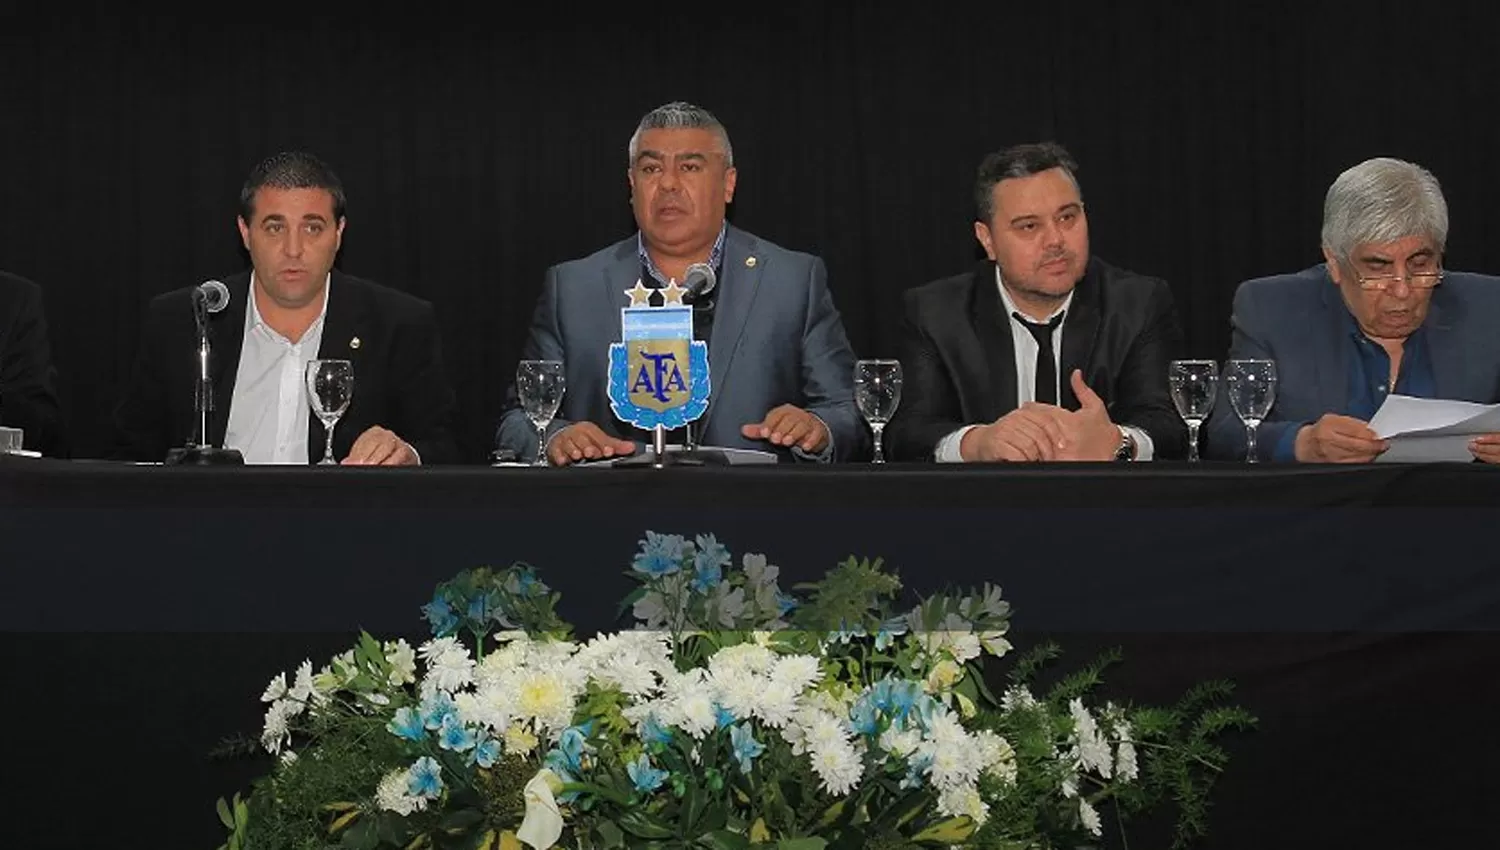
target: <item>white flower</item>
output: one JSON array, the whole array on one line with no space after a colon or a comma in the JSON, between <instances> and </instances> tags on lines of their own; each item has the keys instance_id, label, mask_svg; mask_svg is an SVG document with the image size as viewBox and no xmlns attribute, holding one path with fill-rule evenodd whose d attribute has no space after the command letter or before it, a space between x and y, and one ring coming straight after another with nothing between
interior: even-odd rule
<instances>
[{"instance_id":1,"label":"white flower","mask_svg":"<svg viewBox=\"0 0 1500 850\"><path fill-rule=\"evenodd\" d=\"M633 616L639 621L643 622L647 628L656 629L665 627L668 623L670 613L666 599L662 594L656 591L648 591L635 602L633 608Z\"/></svg>"},{"instance_id":2,"label":"white flower","mask_svg":"<svg viewBox=\"0 0 1500 850\"><path fill-rule=\"evenodd\" d=\"M400 687L414 682L416 669L414 650L404 639L399 639L393 642L388 641L384 644L385 658L391 669L388 676L388 682L393 687Z\"/></svg>"},{"instance_id":3,"label":"white flower","mask_svg":"<svg viewBox=\"0 0 1500 850\"><path fill-rule=\"evenodd\" d=\"M263 747L272 754L278 754L283 744L290 744L290 739L288 723L290 702L286 699L278 699L270 705L266 712L261 740Z\"/></svg>"},{"instance_id":4,"label":"white flower","mask_svg":"<svg viewBox=\"0 0 1500 850\"><path fill-rule=\"evenodd\" d=\"M743 614L746 606L745 592L743 588L732 588L728 582L722 582L714 587L709 601L710 611L716 613L716 618L719 626L726 629L733 628Z\"/></svg>"},{"instance_id":5,"label":"white flower","mask_svg":"<svg viewBox=\"0 0 1500 850\"><path fill-rule=\"evenodd\" d=\"M939 812L948 817L968 816L978 825L982 825L988 818L989 806L985 803L974 785L961 785L941 791L937 803Z\"/></svg>"},{"instance_id":6,"label":"white flower","mask_svg":"<svg viewBox=\"0 0 1500 850\"><path fill-rule=\"evenodd\" d=\"M791 689L799 693L822 678L822 674L818 658L810 655L786 655L778 658L771 672L772 682L785 684Z\"/></svg>"},{"instance_id":7,"label":"white flower","mask_svg":"<svg viewBox=\"0 0 1500 850\"><path fill-rule=\"evenodd\" d=\"M857 786L862 776L862 764L857 752L844 740L814 749L810 757L813 770L820 777L823 788L834 796L845 796Z\"/></svg>"},{"instance_id":8,"label":"white flower","mask_svg":"<svg viewBox=\"0 0 1500 850\"><path fill-rule=\"evenodd\" d=\"M1035 708L1039 703L1026 687L1017 685L1007 689L1001 698L1002 709L1007 712L1025 709Z\"/></svg>"},{"instance_id":9,"label":"white flower","mask_svg":"<svg viewBox=\"0 0 1500 850\"><path fill-rule=\"evenodd\" d=\"M754 710L755 716L761 719L770 728L782 728L790 721L798 709L799 703L798 695L800 688L795 689L788 683L773 678L758 695L758 701Z\"/></svg>"},{"instance_id":10,"label":"white flower","mask_svg":"<svg viewBox=\"0 0 1500 850\"><path fill-rule=\"evenodd\" d=\"M570 725L575 705L575 696L569 684L559 672L544 670L526 670L516 684L515 707L518 717L534 720L538 728L559 732Z\"/></svg>"},{"instance_id":11,"label":"white flower","mask_svg":"<svg viewBox=\"0 0 1500 850\"><path fill-rule=\"evenodd\" d=\"M955 614L949 614L937 628L931 631L924 631L920 609L916 609L907 616L909 628L929 655L935 656L945 652L955 661L961 664L978 657L981 652L981 646L969 623Z\"/></svg>"},{"instance_id":12,"label":"white flower","mask_svg":"<svg viewBox=\"0 0 1500 850\"><path fill-rule=\"evenodd\" d=\"M313 672L310 660L304 660L296 672L295 682L288 693L288 697L298 703L307 703L312 699L314 691L313 682Z\"/></svg>"},{"instance_id":13,"label":"white flower","mask_svg":"<svg viewBox=\"0 0 1500 850\"><path fill-rule=\"evenodd\" d=\"M981 770L1009 784L1015 784L1018 772L1014 749L1007 740L990 730L982 730L973 735L978 753Z\"/></svg>"},{"instance_id":14,"label":"white flower","mask_svg":"<svg viewBox=\"0 0 1500 850\"><path fill-rule=\"evenodd\" d=\"M1083 827L1095 836L1102 836L1102 824L1099 814L1086 799L1079 798L1079 816Z\"/></svg>"},{"instance_id":15,"label":"white flower","mask_svg":"<svg viewBox=\"0 0 1500 850\"><path fill-rule=\"evenodd\" d=\"M990 630L979 633L979 640L984 650L995 657L1002 657L1012 648L1012 644L1005 638L1006 632L1001 630Z\"/></svg>"},{"instance_id":16,"label":"white flower","mask_svg":"<svg viewBox=\"0 0 1500 850\"><path fill-rule=\"evenodd\" d=\"M916 751L921 742L921 730L915 727L901 729L893 724L882 733L879 744L882 749L899 757L906 758Z\"/></svg>"},{"instance_id":17,"label":"white flower","mask_svg":"<svg viewBox=\"0 0 1500 850\"><path fill-rule=\"evenodd\" d=\"M1074 734L1076 755L1083 769L1095 771L1102 777L1107 779L1111 777L1113 769L1113 759L1107 742L1100 736L1096 722L1092 716L1084 706L1080 698L1074 698L1070 703L1070 713L1075 723Z\"/></svg>"},{"instance_id":18,"label":"white flower","mask_svg":"<svg viewBox=\"0 0 1500 850\"><path fill-rule=\"evenodd\" d=\"M546 850L554 845L561 835L564 823L560 810L554 796L553 782L562 787L559 778L549 770L544 768L535 775L523 788L523 797L525 804L525 814L521 825L516 831L516 837L537 850Z\"/></svg>"},{"instance_id":19,"label":"white flower","mask_svg":"<svg viewBox=\"0 0 1500 850\"><path fill-rule=\"evenodd\" d=\"M765 555L761 554L747 553L742 556L742 565L748 579L753 586L764 586L775 582L779 575L779 567L769 564Z\"/></svg>"},{"instance_id":20,"label":"white flower","mask_svg":"<svg viewBox=\"0 0 1500 850\"><path fill-rule=\"evenodd\" d=\"M378 784L375 795L375 801L379 809L394 812L404 817L426 808L426 798L414 796L408 793L409 769L397 769L384 776Z\"/></svg>"},{"instance_id":21,"label":"white flower","mask_svg":"<svg viewBox=\"0 0 1500 850\"><path fill-rule=\"evenodd\" d=\"M279 673L276 677L271 680L261 697L262 702L272 702L284 698L287 694L287 685L285 673Z\"/></svg>"},{"instance_id":22,"label":"white flower","mask_svg":"<svg viewBox=\"0 0 1500 850\"><path fill-rule=\"evenodd\" d=\"M424 694L436 690L452 693L473 684L474 663L467 648L453 636L429 640L421 646L420 651L427 668L422 684Z\"/></svg>"}]
</instances>

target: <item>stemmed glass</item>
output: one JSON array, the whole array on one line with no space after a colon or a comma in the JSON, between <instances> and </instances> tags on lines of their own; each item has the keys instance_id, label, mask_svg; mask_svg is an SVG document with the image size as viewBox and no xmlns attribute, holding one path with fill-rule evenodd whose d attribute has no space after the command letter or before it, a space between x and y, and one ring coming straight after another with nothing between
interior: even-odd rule
<instances>
[{"instance_id":1,"label":"stemmed glass","mask_svg":"<svg viewBox=\"0 0 1500 850\"><path fill-rule=\"evenodd\" d=\"M883 429L899 406L902 383L902 367L898 361L891 359L867 359L857 361L854 376L855 399L857 407L870 426L874 436L874 452L873 463L884 463L882 440Z\"/></svg>"},{"instance_id":2,"label":"stemmed glass","mask_svg":"<svg viewBox=\"0 0 1500 850\"><path fill-rule=\"evenodd\" d=\"M334 455L333 443L335 425L347 409L352 399L354 379L352 361L336 359L314 359L306 364L305 381L310 407L324 426L326 438L325 449L319 465L337 465Z\"/></svg>"},{"instance_id":3,"label":"stemmed glass","mask_svg":"<svg viewBox=\"0 0 1500 850\"><path fill-rule=\"evenodd\" d=\"M1252 463L1258 462L1256 437L1258 426L1274 405L1277 377L1275 362L1271 360L1253 359L1237 359L1227 361L1223 376L1230 402L1236 414L1245 425L1247 434L1247 462Z\"/></svg>"},{"instance_id":4,"label":"stemmed glass","mask_svg":"<svg viewBox=\"0 0 1500 850\"><path fill-rule=\"evenodd\" d=\"M1218 379L1218 368L1216 362L1209 360L1172 360L1169 365L1169 385L1173 401L1179 414L1187 424L1189 431L1189 462L1199 462L1198 436L1201 425L1208 417L1216 400Z\"/></svg>"},{"instance_id":5,"label":"stemmed glass","mask_svg":"<svg viewBox=\"0 0 1500 850\"><path fill-rule=\"evenodd\" d=\"M524 412L537 430L538 450L532 466L547 466L545 433L547 427L558 411L566 388L564 365L560 360L524 360L519 363L516 376L518 393Z\"/></svg>"}]
</instances>

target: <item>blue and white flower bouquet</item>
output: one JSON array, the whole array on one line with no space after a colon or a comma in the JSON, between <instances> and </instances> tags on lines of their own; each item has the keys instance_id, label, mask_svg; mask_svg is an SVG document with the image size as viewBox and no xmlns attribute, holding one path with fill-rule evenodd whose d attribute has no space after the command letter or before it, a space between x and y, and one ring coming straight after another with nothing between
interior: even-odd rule
<instances>
[{"instance_id":1,"label":"blue and white flower bouquet","mask_svg":"<svg viewBox=\"0 0 1500 850\"><path fill-rule=\"evenodd\" d=\"M1111 656L1037 694L1034 679L1057 648L1043 645L1019 659L1007 680L994 667L1009 653L1009 605L992 585L896 607L902 585L879 561L846 560L815 584L782 589L778 569L762 555L745 554L738 563L714 536L646 533L629 571L641 585L625 602L636 627L580 641L556 614L557 597L528 566L471 570L440 586L424 610L434 635L418 647L368 636L315 674L310 663L268 686L266 722L259 744L278 759L248 797L219 802L231 849L327 847L492 850L562 846L597 848L697 847L712 850L933 847L1074 847L1097 841L1106 808L1121 819L1170 798L1179 805L1178 844L1203 834L1207 791L1229 757L1214 738L1254 721L1239 708L1219 705L1229 686L1210 682L1170 709L1086 704Z\"/></svg>"}]
</instances>

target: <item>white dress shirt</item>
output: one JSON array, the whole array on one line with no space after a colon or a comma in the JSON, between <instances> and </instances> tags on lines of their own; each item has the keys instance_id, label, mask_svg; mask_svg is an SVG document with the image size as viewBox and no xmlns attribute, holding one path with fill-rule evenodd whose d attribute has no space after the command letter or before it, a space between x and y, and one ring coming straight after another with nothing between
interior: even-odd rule
<instances>
[{"instance_id":1,"label":"white dress shirt","mask_svg":"<svg viewBox=\"0 0 1500 850\"><path fill-rule=\"evenodd\" d=\"M1003 284L998 264L995 271L996 284L1011 327L1016 376L1017 397L1016 408L1035 399L1035 366L1040 347L1034 336L1016 316L1020 311ZM962 462L960 449L963 436L978 425L968 425L944 437L936 446L935 457L938 462ZM1068 326L1066 315L1052 334L1052 355L1057 385L1054 398L1062 399L1061 386L1071 377L1063 374L1060 362L1063 335ZM1136 460L1145 461L1151 459L1154 446L1149 435L1141 429L1128 425L1120 425L1121 429L1130 434L1136 445ZM1039 322L1046 323L1069 309L1073 296L1071 290L1059 307Z\"/></svg>"},{"instance_id":2,"label":"white dress shirt","mask_svg":"<svg viewBox=\"0 0 1500 850\"><path fill-rule=\"evenodd\" d=\"M309 463L308 438L310 410L305 389L306 362L317 358L326 316L331 278L325 283L322 310L298 342L294 343L264 323L257 306L254 275L252 271L246 314L246 322L224 444L241 451L247 464L292 464L305 465Z\"/></svg>"}]
</instances>

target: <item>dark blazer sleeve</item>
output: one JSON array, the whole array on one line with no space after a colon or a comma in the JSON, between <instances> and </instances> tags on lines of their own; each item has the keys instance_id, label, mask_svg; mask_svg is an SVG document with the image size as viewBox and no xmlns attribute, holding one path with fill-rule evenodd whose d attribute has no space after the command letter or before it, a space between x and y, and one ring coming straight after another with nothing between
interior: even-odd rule
<instances>
[{"instance_id":1,"label":"dark blazer sleeve","mask_svg":"<svg viewBox=\"0 0 1500 850\"><path fill-rule=\"evenodd\" d=\"M0 423L23 429L25 448L50 456L66 456L67 449L61 412L56 391L56 372L52 361L40 287L28 281L8 276L12 284L9 289L16 294L15 307L7 323L0 326L0 342L4 343L0 355Z\"/></svg>"},{"instance_id":2,"label":"dark blazer sleeve","mask_svg":"<svg viewBox=\"0 0 1500 850\"><path fill-rule=\"evenodd\" d=\"M911 290L903 294L904 307L898 350L903 369L902 397L896 413L887 428L891 457L896 460L916 461L933 459L937 445L943 438L968 424L962 421L962 406L952 379L941 357L922 310L922 290Z\"/></svg>"},{"instance_id":3,"label":"dark blazer sleeve","mask_svg":"<svg viewBox=\"0 0 1500 850\"><path fill-rule=\"evenodd\" d=\"M114 437L110 455L112 459L157 462L164 460L171 443L169 423L170 407L166 394L166 360L162 352L168 344L172 330L166 296L152 300L147 309L126 389L113 414Z\"/></svg>"},{"instance_id":4,"label":"dark blazer sleeve","mask_svg":"<svg viewBox=\"0 0 1500 850\"><path fill-rule=\"evenodd\" d=\"M1271 340L1271 326L1277 319L1262 293L1270 291L1249 282L1238 287L1233 303L1231 322L1232 328L1231 346L1227 359L1276 359ZM1217 399L1209 419L1204 454L1214 459L1244 461L1248 445L1245 426L1233 411L1221 375ZM1258 459L1271 462L1276 448L1289 432L1301 428L1306 422L1266 420L1256 430ZM1272 416L1277 415L1273 407Z\"/></svg>"},{"instance_id":5,"label":"dark blazer sleeve","mask_svg":"<svg viewBox=\"0 0 1500 850\"><path fill-rule=\"evenodd\" d=\"M395 413L395 420L387 426L415 449L424 465L454 463L460 460L454 432L456 397L443 365L440 337L432 305L419 301L393 339L390 382Z\"/></svg>"},{"instance_id":6,"label":"dark blazer sleeve","mask_svg":"<svg viewBox=\"0 0 1500 850\"><path fill-rule=\"evenodd\" d=\"M803 382L802 393L808 411L823 421L829 429L834 461L849 461L864 455L868 445L867 427L855 404L853 386L854 354L827 284L825 263L819 258L814 258L810 270L808 310L802 345Z\"/></svg>"},{"instance_id":7,"label":"dark blazer sleeve","mask_svg":"<svg viewBox=\"0 0 1500 850\"><path fill-rule=\"evenodd\" d=\"M1150 435L1153 445L1153 457L1163 459L1180 459L1186 456L1186 426L1172 402L1167 378L1170 361L1179 355L1182 345L1182 333L1170 289L1165 282L1156 281L1147 304L1147 317L1142 329L1130 346L1119 369L1117 401L1111 413L1112 420L1118 424L1140 428Z\"/></svg>"}]
</instances>

